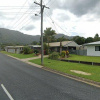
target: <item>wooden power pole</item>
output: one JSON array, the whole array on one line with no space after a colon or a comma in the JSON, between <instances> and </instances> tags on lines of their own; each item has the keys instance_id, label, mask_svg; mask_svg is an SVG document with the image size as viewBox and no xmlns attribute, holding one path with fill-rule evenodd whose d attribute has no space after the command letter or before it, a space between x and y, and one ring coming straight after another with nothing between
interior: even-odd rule
<instances>
[{"instance_id":1,"label":"wooden power pole","mask_svg":"<svg viewBox=\"0 0 100 100\"><path fill-rule=\"evenodd\" d=\"M49 7L46 7L45 4L44 6L42 2L44 1L41 0L41 3L40 4L36 2L33 2L36 4L40 6L41 8L41 65L45 64L44 63L43 57L44 53L43 44L43 14L44 8L48 8L49 10Z\"/></svg>"}]
</instances>

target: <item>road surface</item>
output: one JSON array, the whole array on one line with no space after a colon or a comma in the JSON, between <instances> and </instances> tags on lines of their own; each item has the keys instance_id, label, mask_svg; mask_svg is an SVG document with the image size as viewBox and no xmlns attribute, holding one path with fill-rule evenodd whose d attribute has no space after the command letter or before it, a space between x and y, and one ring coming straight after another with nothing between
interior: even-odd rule
<instances>
[{"instance_id":1,"label":"road surface","mask_svg":"<svg viewBox=\"0 0 100 100\"><path fill-rule=\"evenodd\" d=\"M10 100L9 95L8 96L1 85L2 83L6 89L9 93L13 99L11 100L100 100L100 88L99 88L80 82L64 77L57 74L52 73L36 67L29 65L25 63L12 58L0 53L0 100Z\"/></svg>"}]
</instances>

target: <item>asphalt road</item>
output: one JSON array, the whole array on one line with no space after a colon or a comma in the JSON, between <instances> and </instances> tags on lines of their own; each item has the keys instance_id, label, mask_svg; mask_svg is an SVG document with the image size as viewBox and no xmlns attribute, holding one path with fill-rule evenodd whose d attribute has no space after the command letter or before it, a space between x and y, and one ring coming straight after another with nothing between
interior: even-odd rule
<instances>
[{"instance_id":1,"label":"asphalt road","mask_svg":"<svg viewBox=\"0 0 100 100\"><path fill-rule=\"evenodd\" d=\"M47 71L41 69L27 64L17 60L9 57L3 54L0 54L0 100L9 100L8 96L5 93L1 86L2 83L6 88L9 93L10 93L14 100L100 100L100 88L99 88L80 82L64 77Z\"/></svg>"}]
</instances>

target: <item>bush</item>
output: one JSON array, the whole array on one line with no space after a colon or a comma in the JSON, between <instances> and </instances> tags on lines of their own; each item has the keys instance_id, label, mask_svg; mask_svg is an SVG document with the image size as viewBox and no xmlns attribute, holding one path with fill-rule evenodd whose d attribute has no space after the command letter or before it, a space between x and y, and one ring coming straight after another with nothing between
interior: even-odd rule
<instances>
[{"instance_id":1,"label":"bush","mask_svg":"<svg viewBox=\"0 0 100 100\"><path fill-rule=\"evenodd\" d=\"M40 52L39 51L35 49L34 52L36 55Z\"/></svg>"},{"instance_id":2,"label":"bush","mask_svg":"<svg viewBox=\"0 0 100 100\"><path fill-rule=\"evenodd\" d=\"M23 48L23 53L26 54L30 54L31 53L31 49L30 48L26 46L26 47Z\"/></svg>"},{"instance_id":3,"label":"bush","mask_svg":"<svg viewBox=\"0 0 100 100\"><path fill-rule=\"evenodd\" d=\"M32 49L30 50L30 54L34 53Z\"/></svg>"},{"instance_id":4,"label":"bush","mask_svg":"<svg viewBox=\"0 0 100 100\"><path fill-rule=\"evenodd\" d=\"M53 52L53 53L49 55L49 59L57 60L59 57L59 53L57 52Z\"/></svg>"},{"instance_id":5,"label":"bush","mask_svg":"<svg viewBox=\"0 0 100 100\"><path fill-rule=\"evenodd\" d=\"M66 54L68 58L69 55L69 51L67 49Z\"/></svg>"},{"instance_id":6,"label":"bush","mask_svg":"<svg viewBox=\"0 0 100 100\"><path fill-rule=\"evenodd\" d=\"M66 54L66 51L62 51L61 53L61 57L64 58L65 58Z\"/></svg>"}]
</instances>

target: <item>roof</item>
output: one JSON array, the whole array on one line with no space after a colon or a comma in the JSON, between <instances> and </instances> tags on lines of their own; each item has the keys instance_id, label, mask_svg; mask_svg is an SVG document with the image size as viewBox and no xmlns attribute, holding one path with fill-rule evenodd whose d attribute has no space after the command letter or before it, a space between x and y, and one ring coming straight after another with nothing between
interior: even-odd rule
<instances>
[{"instance_id":1,"label":"roof","mask_svg":"<svg viewBox=\"0 0 100 100\"><path fill-rule=\"evenodd\" d=\"M35 47L41 47L41 45L30 45L28 46Z\"/></svg>"},{"instance_id":2,"label":"roof","mask_svg":"<svg viewBox=\"0 0 100 100\"><path fill-rule=\"evenodd\" d=\"M85 44L84 43L85 46L94 45L100 45L100 41L96 41L98 42L93 42Z\"/></svg>"},{"instance_id":3,"label":"roof","mask_svg":"<svg viewBox=\"0 0 100 100\"><path fill-rule=\"evenodd\" d=\"M6 48L20 48L25 46L6 46Z\"/></svg>"},{"instance_id":4,"label":"roof","mask_svg":"<svg viewBox=\"0 0 100 100\"><path fill-rule=\"evenodd\" d=\"M77 44L73 41L62 41L62 46L66 47L69 46L78 46L78 44ZM49 46L52 47L59 47L60 46L60 42L52 42L54 43L49 43ZM74 43L73 45L71 44Z\"/></svg>"}]
</instances>

